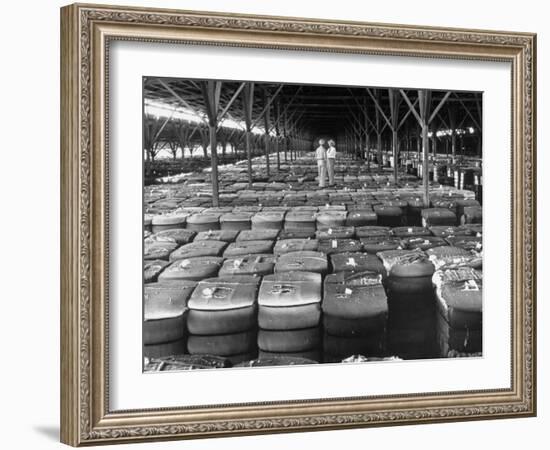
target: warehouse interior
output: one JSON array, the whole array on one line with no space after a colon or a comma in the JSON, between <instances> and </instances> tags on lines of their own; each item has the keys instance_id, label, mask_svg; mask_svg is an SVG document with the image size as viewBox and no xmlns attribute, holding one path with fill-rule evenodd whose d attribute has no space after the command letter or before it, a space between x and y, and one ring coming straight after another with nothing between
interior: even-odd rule
<instances>
[{"instance_id":1,"label":"warehouse interior","mask_svg":"<svg viewBox=\"0 0 550 450\"><path fill-rule=\"evenodd\" d=\"M337 86L144 77L143 82L144 256L144 370L155 371L326 363L339 363L482 356L482 122L482 93L391 87ZM319 144L331 141L336 149L331 184L319 170Z\"/></svg>"}]
</instances>

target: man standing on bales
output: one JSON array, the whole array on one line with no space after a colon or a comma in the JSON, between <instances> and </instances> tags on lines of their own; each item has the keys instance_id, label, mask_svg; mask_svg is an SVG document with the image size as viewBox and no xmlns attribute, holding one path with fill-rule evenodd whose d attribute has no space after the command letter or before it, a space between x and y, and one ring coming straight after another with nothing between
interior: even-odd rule
<instances>
[{"instance_id":1,"label":"man standing on bales","mask_svg":"<svg viewBox=\"0 0 550 450\"><path fill-rule=\"evenodd\" d=\"M335 162L336 154L335 141L331 139L328 142L329 147L326 153L327 157L327 167L329 183L329 186L334 186L335 182L334 180Z\"/></svg>"},{"instance_id":2,"label":"man standing on bales","mask_svg":"<svg viewBox=\"0 0 550 450\"><path fill-rule=\"evenodd\" d=\"M319 140L319 145L315 151L315 155L317 162L319 187L325 187L325 182L327 166L326 155L325 142L324 138Z\"/></svg>"}]
</instances>

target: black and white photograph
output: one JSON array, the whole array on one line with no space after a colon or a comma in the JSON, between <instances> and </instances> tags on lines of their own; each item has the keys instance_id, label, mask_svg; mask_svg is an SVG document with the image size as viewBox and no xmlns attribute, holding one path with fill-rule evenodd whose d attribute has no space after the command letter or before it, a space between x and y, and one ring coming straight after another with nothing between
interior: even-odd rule
<instances>
[{"instance_id":1,"label":"black and white photograph","mask_svg":"<svg viewBox=\"0 0 550 450\"><path fill-rule=\"evenodd\" d=\"M373 362L483 357L483 229L482 225L483 185L483 92L434 90L412 86L354 86L278 83L261 81L147 77L143 78L143 352L144 372Z\"/></svg>"}]
</instances>

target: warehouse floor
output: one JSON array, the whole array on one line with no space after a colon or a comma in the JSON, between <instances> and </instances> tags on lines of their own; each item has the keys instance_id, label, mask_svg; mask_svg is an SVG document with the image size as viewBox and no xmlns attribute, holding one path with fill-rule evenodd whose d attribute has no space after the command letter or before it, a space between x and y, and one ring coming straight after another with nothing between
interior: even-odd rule
<instances>
[{"instance_id":1,"label":"warehouse floor","mask_svg":"<svg viewBox=\"0 0 550 450\"><path fill-rule=\"evenodd\" d=\"M401 168L398 184L393 182L393 170L371 164L369 173L365 163L343 156L338 159L334 186L319 189L314 154L304 152L291 162L285 155L270 155L270 174L264 157L253 158L253 182L249 184L246 161L219 166L219 206L213 207L209 169L173 176L144 188L144 270L145 290L144 313L144 354L146 371L240 366L352 362L384 358L416 359L481 355L482 218L479 195L472 190L431 182L429 208L424 207L421 179Z\"/></svg>"}]
</instances>

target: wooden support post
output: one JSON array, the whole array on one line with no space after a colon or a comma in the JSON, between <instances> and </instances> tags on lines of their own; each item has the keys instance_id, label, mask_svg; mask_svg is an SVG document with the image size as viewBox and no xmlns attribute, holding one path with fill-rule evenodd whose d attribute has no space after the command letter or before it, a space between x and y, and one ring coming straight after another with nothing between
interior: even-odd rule
<instances>
[{"instance_id":1,"label":"wooden support post","mask_svg":"<svg viewBox=\"0 0 550 450\"><path fill-rule=\"evenodd\" d=\"M382 167L382 143L381 122L381 118L379 108L375 108L375 118L377 138L377 149L378 157L377 155L378 163L378 170L380 171ZM377 90L376 95L376 97L380 98L379 97L379 93Z\"/></svg>"},{"instance_id":2,"label":"wooden support post","mask_svg":"<svg viewBox=\"0 0 550 450\"><path fill-rule=\"evenodd\" d=\"M284 133L284 147L283 147L285 154L285 163L288 163L288 139L289 139L287 135L286 134L286 130Z\"/></svg>"},{"instance_id":3,"label":"wooden support post","mask_svg":"<svg viewBox=\"0 0 550 450\"><path fill-rule=\"evenodd\" d=\"M247 162L247 167L249 187L251 186L253 181L252 166L251 160L252 158L251 127L252 129L252 114L254 90L254 83L246 83L243 89L243 104L245 123L246 130L245 133L245 142Z\"/></svg>"},{"instance_id":4,"label":"wooden support post","mask_svg":"<svg viewBox=\"0 0 550 450\"><path fill-rule=\"evenodd\" d=\"M456 119L456 113L455 108L451 106L448 108L449 124L451 131L451 153L453 164L455 163L456 157L456 136L457 138L456 129L457 124Z\"/></svg>"},{"instance_id":5,"label":"wooden support post","mask_svg":"<svg viewBox=\"0 0 550 450\"><path fill-rule=\"evenodd\" d=\"M290 162L294 161L293 160L293 153L294 141L291 130L289 130L287 140L288 138L288 153Z\"/></svg>"},{"instance_id":6,"label":"wooden support post","mask_svg":"<svg viewBox=\"0 0 550 450\"><path fill-rule=\"evenodd\" d=\"M247 163L247 170L248 176L249 186L251 185L253 180L252 173L252 163L251 165L252 153L251 133L252 132L248 131L246 133L245 140Z\"/></svg>"},{"instance_id":7,"label":"wooden support post","mask_svg":"<svg viewBox=\"0 0 550 450\"><path fill-rule=\"evenodd\" d=\"M368 122L369 120L368 116L367 103L366 97L364 95L363 100L364 127L365 140L364 157L367 162L367 171L370 171L370 152L369 148L370 144L369 140L369 126Z\"/></svg>"},{"instance_id":8,"label":"wooden support post","mask_svg":"<svg viewBox=\"0 0 550 450\"><path fill-rule=\"evenodd\" d=\"M482 156L482 141L483 131L480 125L477 130L477 156L481 158ZM482 105L480 99L476 99L476 108L478 115L479 120L479 124L482 124L483 120L483 116Z\"/></svg>"},{"instance_id":9,"label":"wooden support post","mask_svg":"<svg viewBox=\"0 0 550 450\"><path fill-rule=\"evenodd\" d=\"M219 198L218 175L218 166L217 149L216 132L217 124L214 122L209 125L210 142L211 152L211 167L212 171L211 175L212 183L212 191L213 195L212 199L212 203L214 207L219 207Z\"/></svg>"},{"instance_id":10,"label":"wooden support post","mask_svg":"<svg viewBox=\"0 0 550 450\"><path fill-rule=\"evenodd\" d=\"M277 165L277 172L280 172L281 169L280 164L281 164L280 157L281 141L279 136L278 135L275 139L275 146Z\"/></svg>"},{"instance_id":11,"label":"wooden support post","mask_svg":"<svg viewBox=\"0 0 550 450\"><path fill-rule=\"evenodd\" d=\"M361 152L361 147L363 144L363 138L362 134L358 129L354 127L355 129L356 145L354 155L355 153L355 160L359 160Z\"/></svg>"},{"instance_id":12,"label":"wooden support post","mask_svg":"<svg viewBox=\"0 0 550 450\"><path fill-rule=\"evenodd\" d=\"M395 130L393 131L392 132L392 139L393 161L393 167L394 183L397 184L398 180L398 150L397 152L398 144L398 135L396 130Z\"/></svg>"},{"instance_id":13,"label":"wooden support post","mask_svg":"<svg viewBox=\"0 0 550 450\"><path fill-rule=\"evenodd\" d=\"M428 208L430 204L429 191L429 152L428 127L425 123L422 126L422 141L423 163L423 169L422 173L423 177L422 179L423 183L423 202L425 207Z\"/></svg>"},{"instance_id":14,"label":"wooden support post","mask_svg":"<svg viewBox=\"0 0 550 450\"><path fill-rule=\"evenodd\" d=\"M456 137L457 137L456 131L454 128L451 135L451 153L453 161L454 164L456 157L457 141Z\"/></svg>"},{"instance_id":15,"label":"wooden support post","mask_svg":"<svg viewBox=\"0 0 550 450\"><path fill-rule=\"evenodd\" d=\"M377 149L378 157L377 155L378 163L378 170L380 171L382 167L382 135L381 133L377 133Z\"/></svg>"},{"instance_id":16,"label":"wooden support post","mask_svg":"<svg viewBox=\"0 0 550 450\"><path fill-rule=\"evenodd\" d=\"M435 126L432 126L431 128L432 136L431 141L432 139L432 160L435 161L437 156L437 138L436 134L437 130Z\"/></svg>"},{"instance_id":17,"label":"wooden support post","mask_svg":"<svg viewBox=\"0 0 550 450\"><path fill-rule=\"evenodd\" d=\"M429 151L428 128L433 120L437 115L440 110L451 94L451 91L447 92L430 115L431 99L431 90L422 89L418 90L418 101L420 113L417 112L404 90L400 89L400 92L420 126L422 131L423 165L423 178L424 200L424 206L428 208L430 204L429 193ZM433 137L436 138L435 133L435 128L433 132Z\"/></svg>"},{"instance_id":18,"label":"wooden support post","mask_svg":"<svg viewBox=\"0 0 550 450\"><path fill-rule=\"evenodd\" d=\"M276 142L275 140L276 145L276 149L277 171L280 172L280 139L280 135L279 122L281 118L280 113L281 115L280 104L280 99L278 99L276 105L276 117L275 122Z\"/></svg>"},{"instance_id":19,"label":"wooden support post","mask_svg":"<svg viewBox=\"0 0 550 450\"><path fill-rule=\"evenodd\" d=\"M365 145L364 154L365 159L367 162L367 170L371 171L370 170L370 136L368 132L368 130L365 134Z\"/></svg>"},{"instance_id":20,"label":"wooden support post","mask_svg":"<svg viewBox=\"0 0 550 450\"><path fill-rule=\"evenodd\" d=\"M214 81L207 81L205 82L201 82L201 86L207 110L209 131L209 137L211 152L211 169L212 191L212 204L215 208L219 206L218 168L216 133L218 123L218 110L219 106L222 82Z\"/></svg>"},{"instance_id":21,"label":"wooden support post","mask_svg":"<svg viewBox=\"0 0 550 450\"><path fill-rule=\"evenodd\" d=\"M410 134L410 130L409 126L407 126L406 131L406 160L410 159L409 158L410 148L411 143L410 141L411 139Z\"/></svg>"},{"instance_id":22,"label":"wooden support post","mask_svg":"<svg viewBox=\"0 0 550 450\"><path fill-rule=\"evenodd\" d=\"M303 148L302 145L303 144L302 139L297 136L301 136L301 131L299 128L298 124L299 122L306 110L305 109L300 112L298 116L294 118L293 128L294 140L294 160L296 160L299 156Z\"/></svg>"},{"instance_id":23,"label":"wooden support post","mask_svg":"<svg viewBox=\"0 0 550 450\"><path fill-rule=\"evenodd\" d=\"M289 148L288 153L290 161L291 163L293 160L293 156L294 140L292 135L289 135L288 138L288 142Z\"/></svg>"},{"instance_id":24,"label":"wooden support post","mask_svg":"<svg viewBox=\"0 0 550 450\"><path fill-rule=\"evenodd\" d=\"M431 100L431 92L423 89L418 91L419 104L422 133L423 164L423 199L425 208L429 208L430 204L429 189L429 149L428 128L429 126L428 121L428 117Z\"/></svg>"},{"instance_id":25,"label":"wooden support post","mask_svg":"<svg viewBox=\"0 0 550 450\"><path fill-rule=\"evenodd\" d=\"M287 125L287 120L286 113L285 111L282 124L283 126L283 131L284 147L283 145L284 151L284 160L286 164L288 162L287 158L288 146Z\"/></svg>"},{"instance_id":26,"label":"wooden support post","mask_svg":"<svg viewBox=\"0 0 550 450\"><path fill-rule=\"evenodd\" d=\"M421 159L422 147L422 129L420 125L417 129L416 138L417 161L417 163L420 163Z\"/></svg>"},{"instance_id":27,"label":"wooden support post","mask_svg":"<svg viewBox=\"0 0 550 450\"><path fill-rule=\"evenodd\" d=\"M263 96L265 106L264 121L265 134L264 139L265 150L266 164L266 168L267 176L270 177L270 162L269 153L270 147L269 149L270 143L269 131L270 111L270 105L271 103L268 94L264 89Z\"/></svg>"},{"instance_id":28,"label":"wooden support post","mask_svg":"<svg viewBox=\"0 0 550 450\"><path fill-rule=\"evenodd\" d=\"M393 167L394 183L397 184L398 180L398 147L399 107L400 99L398 91L391 89L388 90L391 116L392 141L393 159Z\"/></svg>"},{"instance_id":29,"label":"wooden support post","mask_svg":"<svg viewBox=\"0 0 550 450\"><path fill-rule=\"evenodd\" d=\"M375 90L374 96L369 88L366 88L366 91L374 102L375 110L375 125L377 136L377 144L379 171L381 171L383 158L382 157L382 133L385 126L381 128L381 116L387 124L391 127L391 123L382 109L380 103L381 98L379 89Z\"/></svg>"},{"instance_id":30,"label":"wooden support post","mask_svg":"<svg viewBox=\"0 0 550 450\"><path fill-rule=\"evenodd\" d=\"M352 130L351 129L352 148L352 156L355 161L356 158L357 138L357 136L354 129L353 128L353 124L351 124Z\"/></svg>"}]
</instances>

